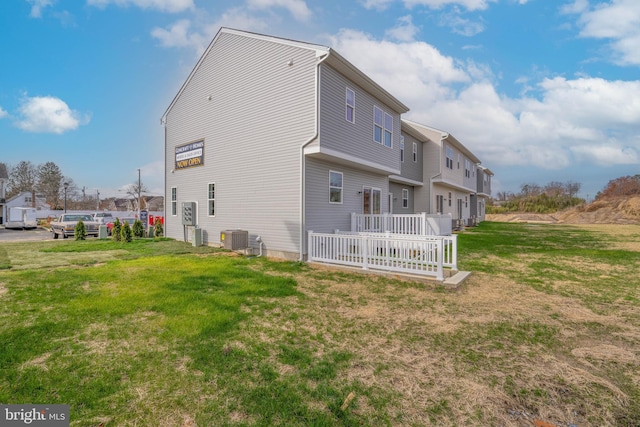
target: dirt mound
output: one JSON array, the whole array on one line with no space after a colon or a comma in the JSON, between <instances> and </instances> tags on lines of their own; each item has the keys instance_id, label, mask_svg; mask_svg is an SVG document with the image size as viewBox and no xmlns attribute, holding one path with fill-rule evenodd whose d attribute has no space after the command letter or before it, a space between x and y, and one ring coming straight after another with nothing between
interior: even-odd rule
<instances>
[{"instance_id":1,"label":"dirt mound","mask_svg":"<svg viewBox=\"0 0 640 427\"><path fill-rule=\"evenodd\" d=\"M523 222L556 223L583 224L636 224L640 223L640 197L626 197L622 198L615 198L595 201L589 204L576 207L552 214L519 213L497 214L487 214L485 218L489 221L506 222Z\"/></svg>"}]
</instances>

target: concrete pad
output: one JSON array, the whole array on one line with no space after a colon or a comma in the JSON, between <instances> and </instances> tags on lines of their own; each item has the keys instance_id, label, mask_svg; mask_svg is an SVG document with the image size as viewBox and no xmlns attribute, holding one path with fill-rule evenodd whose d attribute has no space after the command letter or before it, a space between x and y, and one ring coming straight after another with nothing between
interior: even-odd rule
<instances>
[{"instance_id":1,"label":"concrete pad","mask_svg":"<svg viewBox=\"0 0 640 427\"><path fill-rule=\"evenodd\" d=\"M443 285L447 287L456 288L460 286L471 274L471 272L465 271L458 271L458 272L453 275L454 276L449 277L444 280Z\"/></svg>"}]
</instances>

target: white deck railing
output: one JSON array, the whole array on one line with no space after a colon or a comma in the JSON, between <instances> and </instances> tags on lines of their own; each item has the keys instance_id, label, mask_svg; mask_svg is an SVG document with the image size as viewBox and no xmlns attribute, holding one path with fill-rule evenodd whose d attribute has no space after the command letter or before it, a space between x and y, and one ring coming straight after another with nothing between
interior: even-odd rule
<instances>
[{"instance_id":1,"label":"white deck railing","mask_svg":"<svg viewBox=\"0 0 640 427\"><path fill-rule=\"evenodd\" d=\"M322 233L315 233L310 230L308 241L308 261L360 267L364 269L374 269L432 276L439 280L443 280L445 267L457 269L457 236L427 236L403 235L380 233L340 233L336 234Z\"/></svg>"},{"instance_id":2,"label":"white deck railing","mask_svg":"<svg viewBox=\"0 0 640 427\"><path fill-rule=\"evenodd\" d=\"M351 213L351 231L358 232L387 232L397 234L404 234L424 236L430 235L443 236L452 234L452 218L450 214L435 214L435 215L423 213L413 214L361 214Z\"/></svg>"}]
</instances>

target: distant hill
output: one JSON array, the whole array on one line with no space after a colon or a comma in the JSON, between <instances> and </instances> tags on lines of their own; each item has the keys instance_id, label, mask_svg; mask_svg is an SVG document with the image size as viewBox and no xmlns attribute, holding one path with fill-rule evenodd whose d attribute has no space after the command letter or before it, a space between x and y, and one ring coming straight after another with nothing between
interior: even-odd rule
<instances>
[{"instance_id":1,"label":"distant hill","mask_svg":"<svg viewBox=\"0 0 640 427\"><path fill-rule=\"evenodd\" d=\"M640 224L640 196L625 197L620 197L602 198L589 204L578 206L554 213L550 214L520 213L490 214L486 214L486 220L490 221L505 222L530 222L553 223L586 224Z\"/></svg>"}]
</instances>

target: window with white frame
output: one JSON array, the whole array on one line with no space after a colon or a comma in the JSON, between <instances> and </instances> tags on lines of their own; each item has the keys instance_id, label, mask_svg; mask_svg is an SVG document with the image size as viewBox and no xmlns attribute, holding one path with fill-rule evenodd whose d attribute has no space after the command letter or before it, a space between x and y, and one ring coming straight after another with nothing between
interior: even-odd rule
<instances>
[{"instance_id":1,"label":"window with white frame","mask_svg":"<svg viewBox=\"0 0 640 427\"><path fill-rule=\"evenodd\" d=\"M215 183L209 183L208 186L208 215L211 216L215 216Z\"/></svg>"},{"instance_id":2,"label":"window with white frame","mask_svg":"<svg viewBox=\"0 0 640 427\"><path fill-rule=\"evenodd\" d=\"M355 123L355 92L347 87L346 89L346 120L351 123Z\"/></svg>"},{"instance_id":3,"label":"window with white frame","mask_svg":"<svg viewBox=\"0 0 640 427\"><path fill-rule=\"evenodd\" d=\"M176 217L177 213L177 188L172 186L171 191L171 215Z\"/></svg>"},{"instance_id":4,"label":"window with white frame","mask_svg":"<svg viewBox=\"0 0 640 427\"><path fill-rule=\"evenodd\" d=\"M453 170L454 157L454 153L452 148L447 146L446 149L446 167L452 170Z\"/></svg>"},{"instance_id":5,"label":"window with white frame","mask_svg":"<svg viewBox=\"0 0 640 427\"><path fill-rule=\"evenodd\" d=\"M448 206L451 207L452 205L452 194L450 191L448 194Z\"/></svg>"},{"instance_id":6,"label":"window with white frame","mask_svg":"<svg viewBox=\"0 0 640 427\"><path fill-rule=\"evenodd\" d=\"M404 208L408 208L409 206L409 190L407 189L402 189L402 207Z\"/></svg>"},{"instance_id":7,"label":"window with white frame","mask_svg":"<svg viewBox=\"0 0 640 427\"><path fill-rule=\"evenodd\" d=\"M442 195L437 195L436 198L436 212L441 214L443 213L444 201L444 196Z\"/></svg>"},{"instance_id":8,"label":"window with white frame","mask_svg":"<svg viewBox=\"0 0 640 427\"><path fill-rule=\"evenodd\" d=\"M385 112L378 107L374 106L374 141L384 145L391 148L392 145L393 119L391 115Z\"/></svg>"},{"instance_id":9,"label":"window with white frame","mask_svg":"<svg viewBox=\"0 0 640 427\"><path fill-rule=\"evenodd\" d=\"M400 138L400 158L401 162L404 162L404 136L401 135Z\"/></svg>"},{"instance_id":10,"label":"window with white frame","mask_svg":"<svg viewBox=\"0 0 640 427\"><path fill-rule=\"evenodd\" d=\"M416 162L417 162L418 156L418 144L415 142L413 142L413 161Z\"/></svg>"},{"instance_id":11,"label":"window with white frame","mask_svg":"<svg viewBox=\"0 0 640 427\"><path fill-rule=\"evenodd\" d=\"M343 172L329 171L329 202L331 203L342 204L343 180Z\"/></svg>"},{"instance_id":12,"label":"window with white frame","mask_svg":"<svg viewBox=\"0 0 640 427\"><path fill-rule=\"evenodd\" d=\"M471 162L467 159L465 159L465 177L470 178L471 176Z\"/></svg>"}]
</instances>

